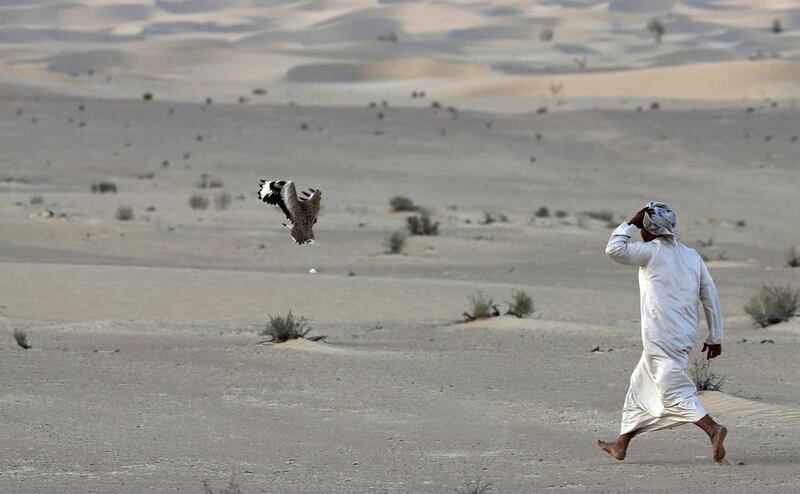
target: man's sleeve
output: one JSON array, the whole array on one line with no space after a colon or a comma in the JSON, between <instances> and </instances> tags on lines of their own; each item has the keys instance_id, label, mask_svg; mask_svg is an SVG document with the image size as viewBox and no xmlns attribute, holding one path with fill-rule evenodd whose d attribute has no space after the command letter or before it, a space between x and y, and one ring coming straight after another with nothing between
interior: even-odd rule
<instances>
[{"instance_id":1,"label":"man's sleeve","mask_svg":"<svg viewBox=\"0 0 800 494\"><path fill-rule=\"evenodd\" d=\"M645 266L652 258L655 246L642 242L630 242L631 237L638 231L637 227L627 223L623 223L613 231L606 248L605 252L615 261L622 264Z\"/></svg>"},{"instance_id":2,"label":"man's sleeve","mask_svg":"<svg viewBox=\"0 0 800 494\"><path fill-rule=\"evenodd\" d=\"M709 331L709 335L705 342L707 344L721 344L723 340L723 323L718 294L713 280L705 264L701 260L700 299L704 309L707 324Z\"/></svg>"}]
</instances>

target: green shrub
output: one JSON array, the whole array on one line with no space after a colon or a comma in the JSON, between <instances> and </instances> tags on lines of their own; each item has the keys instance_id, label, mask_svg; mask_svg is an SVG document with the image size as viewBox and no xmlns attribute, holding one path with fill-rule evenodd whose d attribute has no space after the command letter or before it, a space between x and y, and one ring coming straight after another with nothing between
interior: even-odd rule
<instances>
[{"instance_id":1,"label":"green shrub","mask_svg":"<svg viewBox=\"0 0 800 494\"><path fill-rule=\"evenodd\" d=\"M512 291L512 300L508 303L509 307L507 314L515 316L519 318L524 318L532 314L535 310L535 306L530 295L525 292L517 290Z\"/></svg>"},{"instance_id":2,"label":"green shrub","mask_svg":"<svg viewBox=\"0 0 800 494\"><path fill-rule=\"evenodd\" d=\"M423 210L416 215L407 218L407 225L409 232L413 235L438 235L438 230L439 222L432 222L428 210Z\"/></svg>"},{"instance_id":3,"label":"green shrub","mask_svg":"<svg viewBox=\"0 0 800 494\"><path fill-rule=\"evenodd\" d=\"M544 218L549 217L550 215L549 209L545 206L543 206L539 208L534 213L535 217Z\"/></svg>"},{"instance_id":4,"label":"green shrub","mask_svg":"<svg viewBox=\"0 0 800 494\"><path fill-rule=\"evenodd\" d=\"M745 312L752 317L755 323L762 327L787 321L794 316L798 308L798 304L800 300L800 290L793 290L790 285L783 287L775 285L764 285L761 289L744 307Z\"/></svg>"},{"instance_id":5,"label":"green shrub","mask_svg":"<svg viewBox=\"0 0 800 494\"><path fill-rule=\"evenodd\" d=\"M275 317L271 316L269 321L259 335L270 337L272 342L283 342L294 339L303 338L311 331L307 326L307 320L301 317L297 319L290 310L286 317Z\"/></svg>"}]
</instances>

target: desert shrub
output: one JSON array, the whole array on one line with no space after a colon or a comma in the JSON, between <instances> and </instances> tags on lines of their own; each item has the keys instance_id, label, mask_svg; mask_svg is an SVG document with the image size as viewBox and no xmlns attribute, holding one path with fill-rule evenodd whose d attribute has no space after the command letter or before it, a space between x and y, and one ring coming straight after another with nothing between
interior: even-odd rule
<instances>
[{"instance_id":1,"label":"desert shrub","mask_svg":"<svg viewBox=\"0 0 800 494\"><path fill-rule=\"evenodd\" d=\"M32 347L27 340L27 336L24 330L18 328L14 330L14 337L17 343L20 347L24 349L28 349L32 348Z\"/></svg>"},{"instance_id":2,"label":"desert shrub","mask_svg":"<svg viewBox=\"0 0 800 494\"><path fill-rule=\"evenodd\" d=\"M253 95L265 95L267 94L267 90L262 88L256 88L252 90Z\"/></svg>"},{"instance_id":3,"label":"desert shrub","mask_svg":"<svg viewBox=\"0 0 800 494\"><path fill-rule=\"evenodd\" d=\"M524 318L532 314L536 310L531 296L525 292L517 290L512 291L512 299L507 303L509 307L507 314L515 316L519 318Z\"/></svg>"},{"instance_id":4,"label":"desert shrub","mask_svg":"<svg viewBox=\"0 0 800 494\"><path fill-rule=\"evenodd\" d=\"M652 18L648 23L646 27L648 31L653 35L656 42L660 44L664 35L666 32L666 28L662 22L657 18Z\"/></svg>"},{"instance_id":5,"label":"desert shrub","mask_svg":"<svg viewBox=\"0 0 800 494\"><path fill-rule=\"evenodd\" d=\"M507 215L500 213L496 215L488 212L484 210L484 219L482 222L482 224L486 225L498 222L504 223L509 221Z\"/></svg>"},{"instance_id":6,"label":"desert shrub","mask_svg":"<svg viewBox=\"0 0 800 494\"><path fill-rule=\"evenodd\" d=\"M397 231L388 236L385 241L385 244L388 250L388 253L395 254L400 254L404 249L407 237L403 232Z\"/></svg>"},{"instance_id":7,"label":"desert shrub","mask_svg":"<svg viewBox=\"0 0 800 494\"><path fill-rule=\"evenodd\" d=\"M91 191L94 193L117 193L117 187L115 183L107 181L103 181L101 182L95 183L91 185Z\"/></svg>"},{"instance_id":8,"label":"desert shrub","mask_svg":"<svg viewBox=\"0 0 800 494\"><path fill-rule=\"evenodd\" d=\"M479 477L476 481L467 481L464 485L460 487L455 489L456 494L485 494L492 490L492 484L487 482L483 482Z\"/></svg>"},{"instance_id":9,"label":"desert shrub","mask_svg":"<svg viewBox=\"0 0 800 494\"><path fill-rule=\"evenodd\" d=\"M41 195L37 195L30 198L30 204L33 205L39 205L43 204L44 200L42 196Z\"/></svg>"},{"instance_id":10,"label":"desert shrub","mask_svg":"<svg viewBox=\"0 0 800 494\"><path fill-rule=\"evenodd\" d=\"M601 221L610 222L613 220L613 212L605 210L601 210L599 211L592 211L582 212L581 215L589 218Z\"/></svg>"},{"instance_id":11,"label":"desert shrub","mask_svg":"<svg viewBox=\"0 0 800 494\"><path fill-rule=\"evenodd\" d=\"M775 34L779 34L783 32L783 28L781 23L780 20L776 19L774 21L773 19L771 31Z\"/></svg>"},{"instance_id":12,"label":"desert shrub","mask_svg":"<svg viewBox=\"0 0 800 494\"><path fill-rule=\"evenodd\" d=\"M550 214L549 209L545 206L543 206L539 208L534 213L535 217L545 218L550 216Z\"/></svg>"},{"instance_id":13,"label":"desert shrub","mask_svg":"<svg viewBox=\"0 0 800 494\"><path fill-rule=\"evenodd\" d=\"M210 175L206 173L203 173L197 186L202 189L211 188L222 188L224 185L222 181L218 179L214 178Z\"/></svg>"},{"instance_id":14,"label":"desert shrub","mask_svg":"<svg viewBox=\"0 0 800 494\"><path fill-rule=\"evenodd\" d=\"M143 101L149 101L153 100L153 94L149 92L146 92L142 94L142 97Z\"/></svg>"},{"instance_id":15,"label":"desert shrub","mask_svg":"<svg viewBox=\"0 0 800 494\"><path fill-rule=\"evenodd\" d=\"M689 370L690 376L694 382L698 391L704 391L708 390L713 391L719 391L721 388L725 380L725 376L718 376L711 372L711 361L710 361L701 357L694 359L692 367Z\"/></svg>"},{"instance_id":16,"label":"desert shrub","mask_svg":"<svg viewBox=\"0 0 800 494\"><path fill-rule=\"evenodd\" d=\"M406 197L402 196L396 196L391 198L389 202L393 212L411 212L416 211L420 208L414 204L412 200Z\"/></svg>"},{"instance_id":17,"label":"desert shrub","mask_svg":"<svg viewBox=\"0 0 800 494\"><path fill-rule=\"evenodd\" d=\"M469 296L470 306L470 310L463 313L466 321L472 321L497 316L499 316L499 311L492 298L480 290Z\"/></svg>"},{"instance_id":18,"label":"desert shrub","mask_svg":"<svg viewBox=\"0 0 800 494\"><path fill-rule=\"evenodd\" d=\"M567 212L562 210L559 210L555 211L555 216L558 218L564 218L567 216Z\"/></svg>"},{"instance_id":19,"label":"desert shrub","mask_svg":"<svg viewBox=\"0 0 800 494\"><path fill-rule=\"evenodd\" d=\"M133 220L134 216L133 209L128 206L119 206L115 214L115 218L120 221L128 221Z\"/></svg>"},{"instance_id":20,"label":"desert shrub","mask_svg":"<svg viewBox=\"0 0 800 494\"><path fill-rule=\"evenodd\" d=\"M438 230L439 222L432 222L429 212L423 209L419 214L407 218L407 225L408 229L412 235L438 235Z\"/></svg>"},{"instance_id":21,"label":"desert shrub","mask_svg":"<svg viewBox=\"0 0 800 494\"><path fill-rule=\"evenodd\" d=\"M203 494L241 494L240 484L235 483L235 477L232 477L226 487L218 491L214 491L211 487L208 481L204 480L203 483Z\"/></svg>"},{"instance_id":22,"label":"desert shrub","mask_svg":"<svg viewBox=\"0 0 800 494\"><path fill-rule=\"evenodd\" d=\"M787 258L787 266L794 268L795 267L800 267L800 253L799 255L794 246L792 246L789 251Z\"/></svg>"},{"instance_id":23,"label":"desert shrub","mask_svg":"<svg viewBox=\"0 0 800 494\"><path fill-rule=\"evenodd\" d=\"M554 31L550 28L546 28L540 32L539 37L540 41L547 42L551 41L553 39L554 35Z\"/></svg>"},{"instance_id":24,"label":"desert shrub","mask_svg":"<svg viewBox=\"0 0 800 494\"><path fill-rule=\"evenodd\" d=\"M301 317L297 319L290 310L286 317L275 317L271 316L269 321L261 332L261 336L266 336L270 337L272 342L284 342L293 339L303 338L308 334L310 330L307 326L307 320Z\"/></svg>"},{"instance_id":25,"label":"desert shrub","mask_svg":"<svg viewBox=\"0 0 800 494\"><path fill-rule=\"evenodd\" d=\"M214 204L216 209L221 210L225 210L230 206L232 199L230 193L224 192L214 196Z\"/></svg>"},{"instance_id":26,"label":"desert shrub","mask_svg":"<svg viewBox=\"0 0 800 494\"><path fill-rule=\"evenodd\" d=\"M775 285L764 285L758 293L752 297L744 307L745 312L752 317L755 323L762 327L787 321L794 316L798 308L798 304L800 297L800 290L793 290L790 285L784 287Z\"/></svg>"},{"instance_id":27,"label":"desert shrub","mask_svg":"<svg viewBox=\"0 0 800 494\"><path fill-rule=\"evenodd\" d=\"M189 199L189 203L192 209L206 209L209 203L208 199L204 196L200 194L193 194Z\"/></svg>"}]
</instances>

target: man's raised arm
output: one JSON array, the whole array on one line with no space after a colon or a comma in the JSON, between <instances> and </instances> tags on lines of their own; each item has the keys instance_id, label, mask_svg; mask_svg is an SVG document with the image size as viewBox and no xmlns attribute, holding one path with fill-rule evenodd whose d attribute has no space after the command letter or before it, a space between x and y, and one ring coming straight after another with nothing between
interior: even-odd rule
<instances>
[{"instance_id":1,"label":"man's raised arm","mask_svg":"<svg viewBox=\"0 0 800 494\"><path fill-rule=\"evenodd\" d=\"M655 246L642 242L630 242L631 237L642 227L642 220L646 208L637 213L629 222L623 223L613 231L606 247L605 252L615 261L622 264L628 264L644 266L651 260Z\"/></svg>"}]
</instances>

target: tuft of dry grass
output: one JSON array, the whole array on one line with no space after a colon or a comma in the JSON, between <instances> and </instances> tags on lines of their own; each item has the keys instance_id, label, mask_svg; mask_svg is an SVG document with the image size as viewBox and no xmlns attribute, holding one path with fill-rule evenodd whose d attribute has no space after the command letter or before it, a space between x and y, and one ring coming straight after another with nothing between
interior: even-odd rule
<instances>
[{"instance_id":1,"label":"tuft of dry grass","mask_svg":"<svg viewBox=\"0 0 800 494\"><path fill-rule=\"evenodd\" d=\"M297 319L290 310L288 315L284 317L279 316L275 317L271 316L269 321L260 333L261 336L267 336L271 338L270 341L278 343L294 339L303 338L310 332L306 318L301 317Z\"/></svg>"},{"instance_id":2,"label":"tuft of dry grass","mask_svg":"<svg viewBox=\"0 0 800 494\"><path fill-rule=\"evenodd\" d=\"M711 361L700 357L694 359L692 367L689 370L690 376L694 382L698 391L704 391L708 390L713 391L719 391L724 383L725 379L725 376L718 376L711 371Z\"/></svg>"},{"instance_id":3,"label":"tuft of dry grass","mask_svg":"<svg viewBox=\"0 0 800 494\"><path fill-rule=\"evenodd\" d=\"M24 330L18 328L14 330L14 337L18 345L22 348L26 350L32 348L27 339L27 335Z\"/></svg>"},{"instance_id":4,"label":"tuft of dry grass","mask_svg":"<svg viewBox=\"0 0 800 494\"><path fill-rule=\"evenodd\" d=\"M751 316L755 323L761 327L765 327L782 322L786 322L794 316L798 309L800 301L800 290L793 290L790 285L785 286L771 285L764 285L758 293L752 297L748 303L744 306L744 311Z\"/></svg>"},{"instance_id":5,"label":"tuft of dry grass","mask_svg":"<svg viewBox=\"0 0 800 494\"><path fill-rule=\"evenodd\" d=\"M117 187L115 183L108 181L100 181L102 182L95 183L91 185L91 191L94 193L117 193Z\"/></svg>"},{"instance_id":6,"label":"tuft of dry grass","mask_svg":"<svg viewBox=\"0 0 800 494\"><path fill-rule=\"evenodd\" d=\"M133 220L134 216L133 209L129 206L119 206L115 213L115 218L120 221L129 221Z\"/></svg>"},{"instance_id":7,"label":"tuft of dry grass","mask_svg":"<svg viewBox=\"0 0 800 494\"><path fill-rule=\"evenodd\" d=\"M460 487L455 489L456 494L485 494L489 492L493 487L491 483L483 481L479 478L473 481L467 481L464 485Z\"/></svg>"},{"instance_id":8,"label":"tuft of dry grass","mask_svg":"<svg viewBox=\"0 0 800 494\"><path fill-rule=\"evenodd\" d=\"M536 310L531 296L527 293L519 290L514 290L512 293L512 300L507 303L509 307L507 314L520 318L525 318L532 314Z\"/></svg>"},{"instance_id":9,"label":"tuft of dry grass","mask_svg":"<svg viewBox=\"0 0 800 494\"><path fill-rule=\"evenodd\" d=\"M207 480L204 480L202 485L203 487L203 494L241 494L240 485L235 482L235 476L232 476L227 486L222 489L218 491L214 491Z\"/></svg>"},{"instance_id":10,"label":"tuft of dry grass","mask_svg":"<svg viewBox=\"0 0 800 494\"><path fill-rule=\"evenodd\" d=\"M209 203L208 199L204 196L200 194L193 194L189 199L189 203L192 209L201 209L203 210L207 208Z\"/></svg>"},{"instance_id":11,"label":"tuft of dry grass","mask_svg":"<svg viewBox=\"0 0 800 494\"><path fill-rule=\"evenodd\" d=\"M499 310L493 299L480 290L469 296L470 306L470 310L463 313L466 322L482 319L499 316L500 314Z\"/></svg>"}]
</instances>

